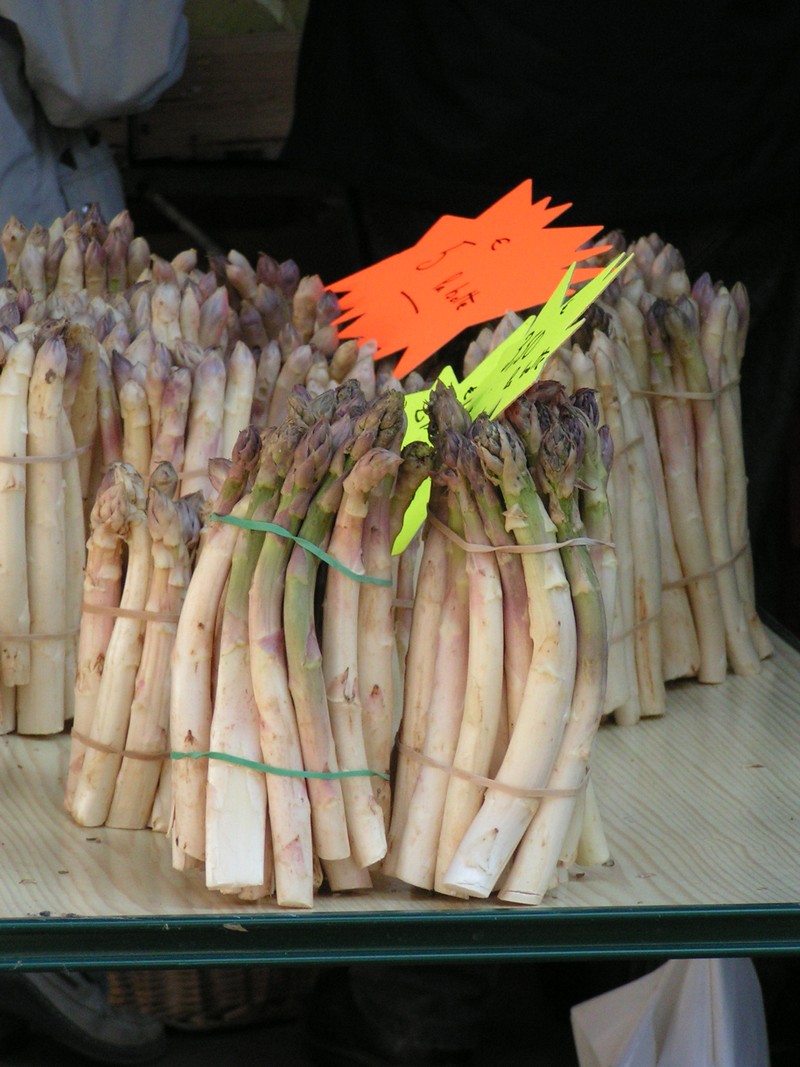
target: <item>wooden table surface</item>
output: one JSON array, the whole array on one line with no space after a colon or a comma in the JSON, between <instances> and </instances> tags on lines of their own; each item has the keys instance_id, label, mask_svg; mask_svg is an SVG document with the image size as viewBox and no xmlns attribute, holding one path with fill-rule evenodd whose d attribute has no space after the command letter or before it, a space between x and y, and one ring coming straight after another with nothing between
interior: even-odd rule
<instances>
[{"instance_id":1,"label":"wooden table surface","mask_svg":"<svg viewBox=\"0 0 800 1067\"><path fill-rule=\"evenodd\" d=\"M362 925L372 919L463 919L484 923L524 913L526 938L561 918L602 920L604 916L667 916L696 909L749 915L800 913L800 653L775 636L775 652L755 678L730 676L718 687L689 682L670 685L666 716L629 727L602 726L596 745L593 776L614 861L613 866L588 869L535 909L496 902L458 901L387 883L360 895L320 895L312 912L288 912L271 903L246 905L205 889L200 874L173 871L167 838L150 832L82 828L72 823L61 802L69 739L7 736L0 739L0 948L10 952L27 931L58 927L67 940L76 929L140 918L139 929L163 918L244 931L269 918L274 937L277 922L303 920L304 937L314 938L314 924L352 916ZM482 950L492 951L489 936Z\"/></svg>"}]
</instances>

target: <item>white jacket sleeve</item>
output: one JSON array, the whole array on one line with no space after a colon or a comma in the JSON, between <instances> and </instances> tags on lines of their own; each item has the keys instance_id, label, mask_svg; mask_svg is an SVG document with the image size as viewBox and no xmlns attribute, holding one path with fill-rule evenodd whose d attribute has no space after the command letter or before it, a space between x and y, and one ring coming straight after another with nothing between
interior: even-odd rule
<instances>
[{"instance_id":1,"label":"white jacket sleeve","mask_svg":"<svg viewBox=\"0 0 800 1067\"><path fill-rule=\"evenodd\" d=\"M79 128L105 118L147 110L184 70L188 43L188 26L183 12L184 0L4 0L0 0L0 15L15 23L23 43L25 76L48 120L56 127Z\"/></svg>"}]
</instances>

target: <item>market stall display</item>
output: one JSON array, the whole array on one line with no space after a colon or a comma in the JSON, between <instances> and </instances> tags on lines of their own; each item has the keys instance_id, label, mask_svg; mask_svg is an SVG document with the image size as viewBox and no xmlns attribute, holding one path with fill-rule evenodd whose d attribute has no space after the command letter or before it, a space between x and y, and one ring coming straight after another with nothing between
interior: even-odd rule
<instances>
[{"instance_id":1,"label":"market stall display","mask_svg":"<svg viewBox=\"0 0 800 1067\"><path fill-rule=\"evenodd\" d=\"M333 890L368 889L375 871L439 893L538 904L576 867L609 859L589 770L595 735L604 716L627 725L665 712L667 683L682 677L721 683L728 672L755 674L771 647L755 613L743 504L738 375L747 323L746 293L701 278L691 286L676 251L654 236L631 245L629 262L569 341L552 353L533 388L509 397L502 415L472 417L448 389L413 373L399 383L370 340L339 340L337 298L316 278L262 254L255 267L234 250L202 272L191 249L168 263L149 251L124 213L108 224L91 212L27 232L11 219L2 234L10 278L1 291L6 358L0 392L27 393L28 440L9 440L3 464L14 471L44 459L29 473L25 527L32 541L42 501L64 499L44 513L57 525L47 562L74 591L61 597L63 628L49 635L36 597L57 580L38 562L28 581L31 622L0 625L7 646L55 648L64 691L51 726L17 718L19 733L57 733L73 720L67 807L78 824L164 829L178 870L203 869L207 886L252 902L273 896L281 907L310 908L323 881ZM392 562L391 547L406 505L426 477L433 487L427 520L408 548ZM514 315L473 339L459 369L464 377L513 339ZM404 447L406 393L423 391L431 447ZM46 704L4 676L6 707ZM49 406L39 399L39 378L51 387ZM22 513L6 507L10 530Z\"/></svg>"}]
</instances>

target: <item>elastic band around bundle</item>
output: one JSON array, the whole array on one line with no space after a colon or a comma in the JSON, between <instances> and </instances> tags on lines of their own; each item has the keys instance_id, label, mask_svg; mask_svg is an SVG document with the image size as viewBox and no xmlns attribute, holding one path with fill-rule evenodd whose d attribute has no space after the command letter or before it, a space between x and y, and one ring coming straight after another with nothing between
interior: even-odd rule
<instances>
[{"instance_id":1,"label":"elastic band around bundle","mask_svg":"<svg viewBox=\"0 0 800 1067\"><path fill-rule=\"evenodd\" d=\"M644 436L639 435L625 441L624 445L620 448L615 450L615 457L626 454L629 451L636 447L644 445Z\"/></svg>"},{"instance_id":2,"label":"elastic band around bundle","mask_svg":"<svg viewBox=\"0 0 800 1067\"><path fill-rule=\"evenodd\" d=\"M296 770L274 766L219 751L189 752L172 751L167 754L171 760L209 758L231 763L243 767L264 773L278 776L310 779L333 780L355 777L380 777L388 782L390 776L386 773L367 769L360 769L333 771Z\"/></svg>"},{"instance_id":3,"label":"elastic band around bundle","mask_svg":"<svg viewBox=\"0 0 800 1067\"><path fill-rule=\"evenodd\" d=\"M660 621L661 617L660 611L640 620L627 630L615 635L609 636L608 640L609 644L615 644L620 642L635 634L640 630L648 626Z\"/></svg>"},{"instance_id":4,"label":"elastic band around bundle","mask_svg":"<svg viewBox=\"0 0 800 1067\"><path fill-rule=\"evenodd\" d=\"M667 591L685 587L697 581L712 577L721 571L735 564L742 555L749 547L749 539L727 559L717 564L710 569L702 573L686 577L662 584L662 590Z\"/></svg>"},{"instance_id":5,"label":"elastic band around bundle","mask_svg":"<svg viewBox=\"0 0 800 1067\"><path fill-rule=\"evenodd\" d=\"M273 533L293 541L309 552L355 581L389 587L393 584L392 579L385 579L357 573L348 568L324 550L307 539L294 534L279 525L270 522L249 519L232 515L221 515L213 513L210 521L219 521L243 528L259 531Z\"/></svg>"},{"instance_id":6,"label":"elastic band around bundle","mask_svg":"<svg viewBox=\"0 0 800 1067\"><path fill-rule=\"evenodd\" d=\"M88 737L73 728L71 736L85 746L108 754L125 758L149 761L160 761L168 758L172 760L210 758L263 773L287 777L330 780L354 777L379 777L389 781L389 774L368 769L359 769L324 772L320 771L299 770L277 767L231 754L213 750L193 752L168 751L148 752L126 749L118 749Z\"/></svg>"},{"instance_id":7,"label":"elastic band around bundle","mask_svg":"<svg viewBox=\"0 0 800 1067\"><path fill-rule=\"evenodd\" d=\"M706 393L694 392L684 392L649 390L640 389L631 391L631 395L637 397L649 397L682 400L717 401L724 392L736 387L740 384L740 377L736 376L714 390Z\"/></svg>"},{"instance_id":8,"label":"elastic band around bundle","mask_svg":"<svg viewBox=\"0 0 800 1067\"><path fill-rule=\"evenodd\" d=\"M576 788L572 789L543 788L533 789L518 787L467 771L454 765L449 765L428 756L398 740L396 744L397 752L425 765L470 782L484 788L496 790L525 799L543 799L547 798L566 799L576 797L585 786L589 773L588 768L583 782Z\"/></svg>"},{"instance_id":9,"label":"elastic band around bundle","mask_svg":"<svg viewBox=\"0 0 800 1067\"><path fill-rule=\"evenodd\" d=\"M73 728L70 736L85 747L110 755L145 761L160 761L168 757L169 753L164 751L152 752L145 752L134 750L115 748L87 736Z\"/></svg>"},{"instance_id":10,"label":"elastic band around bundle","mask_svg":"<svg viewBox=\"0 0 800 1067\"><path fill-rule=\"evenodd\" d=\"M586 537L580 537L567 540L526 545L516 544L498 546L468 542L461 537L429 511L428 520L435 528L465 551L479 553L506 553L517 554L538 553L559 550L566 547L579 546L600 546L615 549L613 543Z\"/></svg>"},{"instance_id":11,"label":"elastic band around bundle","mask_svg":"<svg viewBox=\"0 0 800 1067\"><path fill-rule=\"evenodd\" d=\"M93 448L93 443L87 443L67 452L61 454L36 456L28 455L16 457L4 456L0 456L0 463L11 464L61 463L66 462L76 457Z\"/></svg>"},{"instance_id":12,"label":"elastic band around bundle","mask_svg":"<svg viewBox=\"0 0 800 1067\"><path fill-rule=\"evenodd\" d=\"M706 572L668 582L661 585L662 592L683 588L694 582L713 577L718 572L733 565L749 546L748 540L730 558L718 564ZM660 613L656 613L640 621L623 633L615 635L609 638L609 643L616 643L621 642L641 629L661 619Z\"/></svg>"}]
</instances>

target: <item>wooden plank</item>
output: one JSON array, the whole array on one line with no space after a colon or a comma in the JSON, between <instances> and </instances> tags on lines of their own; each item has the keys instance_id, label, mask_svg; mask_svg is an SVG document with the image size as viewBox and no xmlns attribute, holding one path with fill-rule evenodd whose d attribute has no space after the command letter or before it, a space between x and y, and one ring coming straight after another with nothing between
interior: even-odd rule
<instances>
[{"instance_id":1,"label":"wooden plank","mask_svg":"<svg viewBox=\"0 0 800 1067\"><path fill-rule=\"evenodd\" d=\"M226 37L198 38L191 40L185 73L148 112L131 120L129 150L131 163L161 158L176 160L214 160L240 156L255 158L273 158L288 133L293 113L295 78L300 35L289 31Z\"/></svg>"},{"instance_id":2,"label":"wooden plank","mask_svg":"<svg viewBox=\"0 0 800 1067\"><path fill-rule=\"evenodd\" d=\"M800 824L800 655L776 637L776 653L756 678L729 677L720 687L683 683L670 687L666 716L625 728L605 726L598 737L593 774L615 860L614 866L588 869L546 901L547 909L570 909L765 905L797 901L800 876L797 835ZM68 748L67 737L27 738L13 735L0 740L0 919L23 919L42 915L103 917L241 915L243 904L206 890L199 874L173 872L167 838L151 832L80 828L70 820L61 803ZM520 909L514 905L449 900L385 883L367 894L319 896L314 913L320 916L385 913L479 915ZM249 916L287 915L270 902L244 906Z\"/></svg>"}]
</instances>

